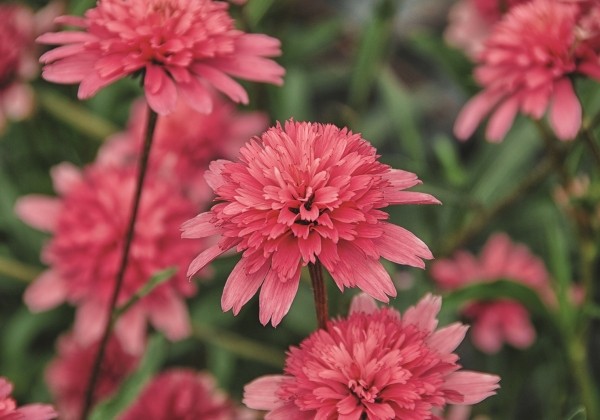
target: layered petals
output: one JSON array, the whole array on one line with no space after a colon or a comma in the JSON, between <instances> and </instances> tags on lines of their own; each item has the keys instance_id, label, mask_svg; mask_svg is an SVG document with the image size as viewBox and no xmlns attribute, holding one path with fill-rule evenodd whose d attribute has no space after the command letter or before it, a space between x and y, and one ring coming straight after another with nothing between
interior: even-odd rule
<instances>
[{"instance_id":1,"label":"layered petals","mask_svg":"<svg viewBox=\"0 0 600 420\"><path fill-rule=\"evenodd\" d=\"M362 294L352 305L352 311L347 318L330 321L325 329L314 332L297 347L290 347L283 374L260 377L245 386L243 402L250 408L267 411L266 419L278 420L295 419L365 419L372 420L395 419L419 420L436 418L434 412L441 410L448 404L472 405L496 393L500 377L494 375L460 370L457 354L452 353L464 337L466 326L456 324L436 331L438 313L441 306L441 298L428 295L415 306L408 309L404 316L392 308L377 309L373 300Z\"/></svg>"},{"instance_id":2,"label":"layered petals","mask_svg":"<svg viewBox=\"0 0 600 420\"><path fill-rule=\"evenodd\" d=\"M424 260L432 258L431 252L423 242L407 230L385 222L389 215L381 209L394 204L440 204L436 198L428 194L404 190L421 183L416 175L407 171L395 170L379 162L375 149L359 135L335 126L289 120L284 126L278 125L268 130L262 136L252 138L240 151L240 158L234 161L219 160L212 163L205 176L207 182L217 195L215 204L210 211L200 214L182 225L183 238L204 237L214 235L221 238L216 244L202 252L190 265L188 274L192 275L227 249L234 247L244 255L227 280L222 301L222 309L236 312L260 289L260 321L277 325L289 309L297 289L302 266L321 263L328 270L339 288L358 287L377 299L387 302L396 292L390 276L379 261L382 257L398 263L424 268ZM270 48L276 47L261 39Z\"/></svg>"}]
</instances>

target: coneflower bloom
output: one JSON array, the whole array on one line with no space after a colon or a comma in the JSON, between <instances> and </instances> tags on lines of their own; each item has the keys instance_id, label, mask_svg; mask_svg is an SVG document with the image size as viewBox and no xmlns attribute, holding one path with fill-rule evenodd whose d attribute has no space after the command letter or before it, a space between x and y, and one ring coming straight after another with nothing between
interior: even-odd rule
<instances>
[{"instance_id":1,"label":"coneflower bloom","mask_svg":"<svg viewBox=\"0 0 600 420\"><path fill-rule=\"evenodd\" d=\"M0 420L49 420L57 418L57 414L53 407L47 404L30 404L18 407L15 400L11 396L13 389L13 385L5 378L0 376Z\"/></svg>"},{"instance_id":2,"label":"coneflower bloom","mask_svg":"<svg viewBox=\"0 0 600 420\"><path fill-rule=\"evenodd\" d=\"M393 204L432 204L440 202L426 193L402 191L421 182L414 173L393 169L379 162L375 149L358 134L330 125L289 121L282 127L278 124L240 149L240 159L234 162L223 160L213 162L205 177L215 192L218 203L208 211L183 224L183 237L194 238L220 235L220 241L200 254L190 265L188 275L193 275L219 255L234 247L244 253L227 280L222 298L222 310L233 309L234 315L260 289L260 322L277 325L289 309L298 287L301 268L319 260L332 276L338 287L358 287L375 298L386 301L397 294L389 275L379 261L380 257L401 264L424 268L423 259L431 259L432 255L426 245L409 231L387 222L388 214L381 209Z\"/></svg>"},{"instance_id":3,"label":"coneflower bloom","mask_svg":"<svg viewBox=\"0 0 600 420\"><path fill-rule=\"evenodd\" d=\"M149 382L134 403L119 416L119 420L136 420L140 419L153 420L164 420L168 419L177 420L195 419L218 420L242 420L243 415L238 416L238 409L223 391L218 390L212 376L207 373L179 368L181 369L171 369L161 373Z\"/></svg>"},{"instance_id":4,"label":"coneflower bloom","mask_svg":"<svg viewBox=\"0 0 600 420\"><path fill-rule=\"evenodd\" d=\"M212 197L212 192L204 180L203 175L211 161L220 158L236 158L240 147L251 137L264 131L268 125L268 117L262 112L237 112L234 105L215 94L211 93L213 109L210 114L199 113L181 101L172 113L158 120L154 136L152 158L149 163L150 169L178 183L188 196L192 197L194 201L204 206ZM147 106L141 101L134 104L129 120L128 129L109 138L99 151L97 162L121 165L132 164L138 160L147 116Z\"/></svg>"},{"instance_id":5,"label":"coneflower bloom","mask_svg":"<svg viewBox=\"0 0 600 420\"><path fill-rule=\"evenodd\" d=\"M525 245L513 243L506 234L496 234L488 240L478 258L465 251L458 251L452 259L437 260L432 266L431 275L443 290L453 290L469 284L481 282L491 282L504 279L521 283L535 290L543 301L551 306L556 300L550 284L548 273L542 260L534 255ZM493 301L471 302L464 309L464 315L473 321L472 339L475 345L481 350L488 353L494 353L500 350L505 341L517 348L528 348L535 340L536 334L527 309L519 302L508 299L499 299Z\"/></svg>"},{"instance_id":6,"label":"coneflower bloom","mask_svg":"<svg viewBox=\"0 0 600 420\"><path fill-rule=\"evenodd\" d=\"M56 402L61 420L76 420L80 418L83 403L85 399L85 394L95 359L97 355L99 342L81 344L71 332L60 337L57 342L57 357L51 361L46 370L45 376L48 387ZM136 369L140 358L125 351L117 337L110 336L98 379L98 384L95 388L92 403L96 404L112 396L128 375Z\"/></svg>"},{"instance_id":7,"label":"coneflower bloom","mask_svg":"<svg viewBox=\"0 0 600 420\"><path fill-rule=\"evenodd\" d=\"M82 343L91 343L99 338L106 323L108 303L112 295L131 207L131 199L136 179L135 167L122 167L90 166L82 171L69 164L62 164L52 170L55 189L60 197L33 195L22 197L16 204L16 213L29 225L54 234L43 250L42 260L50 266L27 289L24 296L26 305L33 311L44 311L66 301L77 306L75 333ZM177 187L161 178L149 176L146 181L130 255L122 289L118 297L118 305L122 305L136 293L155 273L168 267L179 267L173 278L157 287L128 310L116 323L115 332L127 350L136 353L142 350L148 321L173 341L188 336L191 328L184 298L195 293L196 287L186 279L184 267L196 253L201 243L180 240L178 227L197 212L195 204L178 192Z\"/></svg>"},{"instance_id":8,"label":"coneflower bloom","mask_svg":"<svg viewBox=\"0 0 600 420\"><path fill-rule=\"evenodd\" d=\"M211 85L229 96L233 101L248 103L247 92L231 76L254 81L282 84L284 69L269 58L280 54L280 44L278 40L262 34L247 34L235 28L234 22L227 12L228 3L208 0L99 0L95 8L89 9L83 17L63 16L57 22L76 27L83 31L67 31L45 34L38 38L39 43L61 45L45 54L39 59L44 63L43 78L58 83L80 83L78 97L82 99L91 97L99 90L115 81L130 75L142 74L146 99L150 107L159 114L166 114L174 110L178 96L199 112L208 113L212 109L211 97L207 92L207 85Z\"/></svg>"},{"instance_id":9,"label":"coneflower bloom","mask_svg":"<svg viewBox=\"0 0 600 420\"><path fill-rule=\"evenodd\" d=\"M439 418L431 412L438 412L448 404L473 405L494 394L500 378L494 375L462 370L454 351L464 338L468 326L458 323L436 330L438 322L436 318L441 306L441 298L427 295L415 306L410 308L402 315L394 309L386 307L378 309L373 300L363 295L354 303L347 318L329 321L326 328L315 331L297 347L290 347L282 375L263 376L245 386L243 402L250 408L267 411L266 420L353 419L384 420L389 419L422 420Z\"/></svg>"},{"instance_id":10,"label":"coneflower bloom","mask_svg":"<svg viewBox=\"0 0 600 420\"><path fill-rule=\"evenodd\" d=\"M581 75L600 80L599 44L595 41L599 33L589 33L593 28L586 24L585 16L593 10L584 8L582 3L548 0L536 0L513 7L494 28L479 57L479 64L475 71L475 79L485 89L467 103L458 116L454 129L456 137L463 140L469 138L485 116L491 113L486 132L487 139L500 142L510 128L517 113L521 112L535 119L541 119L548 109L550 126L560 140L570 140L576 136L581 125L582 108L573 88L572 76Z\"/></svg>"}]
</instances>

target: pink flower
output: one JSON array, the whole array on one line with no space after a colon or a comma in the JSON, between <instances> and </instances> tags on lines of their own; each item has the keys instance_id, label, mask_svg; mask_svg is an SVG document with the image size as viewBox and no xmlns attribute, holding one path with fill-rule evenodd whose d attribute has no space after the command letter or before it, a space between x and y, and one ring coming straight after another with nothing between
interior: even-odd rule
<instances>
[{"instance_id":1,"label":"pink flower","mask_svg":"<svg viewBox=\"0 0 600 420\"><path fill-rule=\"evenodd\" d=\"M90 344L81 344L72 333L59 338L57 345L58 355L49 365L46 371L46 381L55 400L62 420L78 420L81 412L86 390L98 349L98 341ZM99 377L93 396L93 403L95 404L113 395L126 377L134 371L139 361L139 357L131 355L125 351L117 338L113 335L108 342Z\"/></svg>"},{"instance_id":2,"label":"pink flower","mask_svg":"<svg viewBox=\"0 0 600 420\"><path fill-rule=\"evenodd\" d=\"M389 419L422 420L439 418L431 413L450 404L471 405L495 394L500 377L494 375L460 370L459 357L453 352L464 338L467 328L458 322L436 331L438 322L436 318L441 306L441 298L427 295L415 306L408 309L403 316L392 308L377 308L374 302L363 295L360 302L353 304L348 318L330 321L325 329L314 332L297 347L290 347L283 374L261 377L245 386L243 402L251 408L268 411L266 420L291 419L358 419L381 420Z\"/></svg>"},{"instance_id":3,"label":"pink flower","mask_svg":"<svg viewBox=\"0 0 600 420\"><path fill-rule=\"evenodd\" d=\"M227 12L228 3L209 0L99 0L96 7L87 11L84 17L62 16L57 22L80 28L84 31L68 31L45 34L38 38L40 43L61 45L42 56L39 61L46 64L43 70L43 77L55 83L80 83L78 95L80 99L89 98L102 88L126 76L142 74L146 99L150 107L160 114L167 114L175 109L178 96L199 112L208 113L212 110L211 97L207 91L208 85L212 85L236 102L248 103L248 96L243 87L229 76L255 81L281 84L284 69L267 57L280 55L280 42L263 34L247 34L235 29L234 22Z\"/></svg>"},{"instance_id":4,"label":"pink flower","mask_svg":"<svg viewBox=\"0 0 600 420\"><path fill-rule=\"evenodd\" d=\"M50 267L25 291L25 302L32 311L46 310L66 301L78 306L74 332L83 343L91 343L100 337L105 324L109 300L112 295L126 230L136 176L134 168L91 166L82 172L70 164L63 164L53 169L52 175L59 198L31 195L20 199L16 205L16 212L25 221L36 228L53 233L52 241L44 247L42 258ZM122 305L158 271L173 266L180 268L171 280L158 286L123 315L116 324L116 332L128 352L139 352L143 346L147 320L173 340L181 339L190 333L190 324L183 297L195 294L195 286L187 280L182 268L196 252L200 243L183 241L179 238L178 229L181 223L195 213L195 206L179 193L176 187L157 177L149 177L146 182L123 286L117 304Z\"/></svg>"},{"instance_id":5,"label":"pink flower","mask_svg":"<svg viewBox=\"0 0 600 420\"><path fill-rule=\"evenodd\" d=\"M236 408L224 393L217 390L213 379L208 373L200 373L186 369L171 369L156 376L145 388L135 403L120 416L120 420L185 420L189 419L234 420L238 419Z\"/></svg>"},{"instance_id":6,"label":"pink flower","mask_svg":"<svg viewBox=\"0 0 600 420\"><path fill-rule=\"evenodd\" d=\"M600 80L599 49L597 43L588 41L597 34L588 34L581 25L585 20L584 7L573 3L550 0L536 0L514 7L494 28L479 58L479 64L475 71L475 80L485 88L467 103L458 116L454 129L456 137L463 140L471 136L481 121L487 114L491 114L485 135L492 141L501 141L511 126L516 115L519 111L535 119L540 119L548 109L550 124L559 140L573 139L577 134L581 125L581 106L573 88L571 77L579 74Z\"/></svg>"},{"instance_id":7,"label":"pink flower","mask_svg":"<svg viewBox=\"0 0 600 420\"><path fill-rule=\"evenodd\" d=\"M29 404L24 406L18 407L15 401L11 396L13 385L5 377L0 377L0 420L48 420L57 418L57 414L51 405L43 404Z\"/></svg>"},{"instance_id":8,"label":"pink flower","mask_svg":"<svg viewBox=\"0 0 600 420\"><path fill-rule=\"evenodd\" d=\"M35 77L38 72L38 67L34 45L35 35L46 26L49 17L58 12L58 3L51 3L35 15L29 8L16 4L0 4L0 63L0 135L4 130L7 119L14 120L20 120L30 116L34 106L34 96L33 91L27 82Z\"/></svg>"},{"instance_id":9,"label":"pink flower","mask_svg":"<svg viewBox=\"0 0 600 420\"><path fill-rule=\"evenodd\" d=\"M483 49L485 40L487 39L494 24L500 20L503 14L515 5L531 1L529 0L460 0L452 6L449 12L449 24L444 33L444 37L447 43L464 51L472 60L476 60Z\"/></svg>"},{"instance_id":10,"label":"pink flower","mask_svg":"<svg viewBox=\"0 0 600 420\"><path fill-rule=\"evenodd\" d=\"M183 225L183 237L194 238L221 235L220 241L200 254L190 265L188 275L193 275L219 255L234 247L243 252L242 258L228 278L222 298L222 310L232 309L235 315L262 285L260 293L260 323L277 325L288 311L298 288L301 267L319 260L330 273L339 288L358 287L378 299L387 302L396 292L389 275L378 260L383 257L394 262L424 268L423 259L431 259L432 255L426 245L410 232L387 222L388 214L380 209L392 204L431 204L439 202L429 194L401 191L420 183L416 175L402 170L394 170L378 161L375 149L358 135L331 125L288 121L283 129L279 124L262 135L253 139L240 150L241 158L235 162L223 160L213 162L205 177L220 201L210 211L200 214Z\"/></svg>"},{"instance_id":11,"label":"pink flower","mask_svg":"<svg viewBox=\"0 0 600 420\"><path fill-rule=\"evenodd\" d=\"M169 179L176 175L177 182L194 201L203 205L213 198L212 192L204 180L203 176L210 161L220 158L236 158L241 146L251 137L265 130L269 121L265 114L258 112L238 113L232 104L223 100L217 95L211 92L211 99L213 103L213 111L209 114L198 113L181 101L174 112L158 120L153 142L152 157L150 164L151 170L159 172ZM97 160L102 163L119 164L129 164L137 162L143 136L147 110L142 102L137 102L132 110L127 131L113 136L101 149Z\"/></svg>"},{"instance_id":12,"label":"pink flower","mask_svg":"<svg viewBox=\"0 0 600 420\"><path fill-rule=\"evenodd\" d=\"M524 245L512 243L506 234L496 234L489 239L482 251L479 260L466 251L458 251L452 259L437 260L432 267L431 274L435 281L445 290L453 290L469 284L507 279L521 283L534 289L547 304L553 304L555 299L543 261L536 257ZM535 340L535 330L529 319L529 312L519 303L505 298L490 302L475 302L468 305L463 313L474 321L472 337L474 344L484 352L493 353L499 351L504 341L518 348L528 348Z\"/></svg>"}]
</instances>

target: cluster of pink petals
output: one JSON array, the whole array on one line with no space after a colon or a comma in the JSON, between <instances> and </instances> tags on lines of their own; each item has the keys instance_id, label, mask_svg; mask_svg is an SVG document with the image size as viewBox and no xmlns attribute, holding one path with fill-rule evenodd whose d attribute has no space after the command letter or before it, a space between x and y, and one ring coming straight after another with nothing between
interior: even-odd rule
<instances>
[{"instance_id":1,"label":"cluster of pink petals","mask_svg":"<svg viewBox=\"0 0 600 420\"><path fill-rule=\"evenodd\" d=\"M99 341L89 344L81 344L71 332L59 338L57 345L57 356L49 365L46 371L46 381L55 401L56 401L61 420L76 420L80 418L86 390L98 350ZM134 371L139 361L139 357L126 352L119 341L115 336L111 336L108 342L92 401L95 404L113 395L126 377Z\"/></svg>"},{"instance_id":2,"label":"cluster of pink petals","mask_svg":"<svg viewBox=\"0 0 600 420\"><path fill-rule=\"evenodd\" d=\"M453 290L469 284L494 281L505 279L521 283L534 289L547 304L554 303L554 295L550 285L548 273L542 260L532 254L526 246L512 243L506 234L496 234L489 239L478 258L465 251L458 251L452 259L437 260L432 266L431 275L440 287L446 290ZM487 302L472 302L465 309L463 313L474 321L472 336L474 344L484 352L493 353L499 351L504 341L518 348L528 348L535 340L536 334L527 310L523 305L515 301L504 299Z\"/></svg>"},{"instance_id":3,"label":"cluster of pink petals","mask_svg":"<svg viewBox=\"0 0 600 420\"><path fill-rule=\"evenodd\" d=\"M58 3L50 3L46 8L35 14L27 7L15 3L13 4L0 4L0 63L0 133L4 130L7 120L20 120L30 115L34 105L34 96L33 91L27 82L35 77L39 71L34 46L34 39L38 32L48 27L48 21L58 10Z\"/></svg>"},{"instance_id":4,"label":"cluster of pink petals","mask_svg":"<svg viewBox=\"0 0 600 420\"><path fill-rule=\"evenodd\" d=\"M38 42L60 46L43 55L40 60L44 63L43 78L58 83L80 83L78 95L81 99L91 97L99 90L115 81L130 75L142 74L146 99L151 108L160 114L166 114L174 110L179 96L198 112L209 113L212 108L212 101L207 89L210 84L237 102L248 103L247 91L230 76L254 81L281 84L284 69L269 58L280 54L279 40L260 34L247 34L235 28L233 19L228 15L228 3L209 0L99 0L96 7L87 11L84 17L62 16L56 22L76 27L83 31L67 31L45 34L38 38Z\"/></svg>"},{"instance_id":5,"label":"cluster of pink petals","mask_svg":"<svg viewBox=\"0 0 600 420\"><path fill-rule=\"evenodd\" d=\"M30 404L18 407L15 401L11 396L13 389L13 385L5 378L0 376L0 420L48 420L57 418L57 414L52 406L45 404Z\"/></svg>"},{"instance_id":6,"label":"cluster of pink petals","mask_svg":"<svg viewBox=\"0 0 600 420\"><path fill-rule=\"evenodd\" d=\"M209 114L199 113L183 102L179 102L173 113L159 118L154 135L149 170L158 172L166 178L174 179L194 201L203 205L212 198L212 192L204 180L203 175L210 161L220 158L236 158L241 146L251 137L267 129L268 120L265 114L258 112L239 113L233 105L212 92L213 111ZM137 162L145 127L147 108L143 101L134 104L130 118L128 130L115 135L109 139L99 152L97 162L121 165L126 165Z\"/></svg>"},{"instance_id":7,"label":"cluster of pink petals","mask_svg":"<svg viewBox=\"0 0 600 420\"><path fill-rule=\"evenodd\" d=\"M436 318L441 306L441 298L427 295L415 306L408 309L403 315L391 308L378 309L373 300L364 295L354 301L348 318L329 321L326 329L316 331L297 347L292 347L288 354L283 375L263 376L245 386L244 403L251 408L269 411L265 418L269 420L306 419L355 419L384 420L389 419L422 420L439 418L431 411L442 409L448 404L472 405L494 394L500 378L494 375L460 370L459 357L453 352L464 338L467 328L458 322L436 331L438 322Z\"/></svg>"},{"instance_id":8,"label":"cluster of pink petals","mask_svg":"<svg viewBox=\"0 0 600 420\"><path fill-rule=\"evenodd\" d=\"M225 420L240 420L246 416L238 410L225 394L217 389L213 378L207 373L202 373L187 369L171 369L156 376L144 389L134 404L125 411L118 419L123 420L186 420L190 419Z\"/></svg>"},{"instance_id":9,"label":"cluster of pink petals","mask_svg":"<svg viewBox=\"0 0 600 420\"><path fill-rule=\"evenodd\" d=\"M403 191L421 182L414 173L393 169L379 162L375 149L358 134L330 125L289 121L282 128L279 124L242 147L239 161L218 160L212 163L206 175L207 181L216 193L218 204L183 225L183 238L199 238L217 235L221 237L218 243L202 252L190 265L187 275L193 275L219 255L234 247L244 255L227 280L222 298L222 308L226 311L233 308L234 314L260 289L260 323L277 325L288 311L298 287L301 268L318 260L329 271L338 287L358 287L375 298L386 301L397 294L389 275L379 261L380 257L402 264L424 268L423 259L433 258L427 246L409 231L385 221L389 215L381 209L393 204L432 204L440 202L428 194Z\"/></svg>"},{"instance_id":10,"label":"cluster of pink petals","mask_svg":"<svg viewBox=\"0 0 600 420\"><path fill-rule=\"evenodd\" d=\"M456 137L464 140L471 136L484 117L491 113L485 136L492 141L501 141L509 130L517 113L521 112L535 119L541 119L548 109L550 124L557 137L562 140L570 140L576 136L581 125L582 113L581 105L575 93L571 77L581 75L600 80L600 45L597 41L600 27L589 24L588 15L597 13L598 3L549 0L535 0L513 7L500 22L495 25L478 59L478 66L475 71L475 79L484 89L467 103L458 116L454 129Z\"/></svg>"},{"instance_id":11,"label":"cluster of pink petals","mask_svg":"<svg viewBox=\"0 0 600 420\"><path fill-rule=\"evenodd\" d=\"M493 25L499 21L505 12L516 5L530 1L531 0L460 0L451 7L448 15L449 23L444 33L444 37L447 43L464 51L472 60L476 60L483 49L484 43L488 36Z\"/></svg>"},{"instance_id":12,"label":"cluster of pink petals","mask_svg":"<svg viewBox=\"0 0 600 420\"><path fill-rule=\"evenodd\" d=\"M53 237L43 250L42 258L50 267L29 286L25 293L25 301L31 310L40 311L49 309L65 301L78 306L74 332L83 343L91 343L100 336L105 325L109 300L113 292L130 212L136 177L135 168L91 166L82 171L69 164L61 164L52 170L54 185L59 197L32 195L21 198L16 205L16 212L21 218L35 228L52 233ZM190 328L188 313L183 298L195 294L195 286L186 279L184 267L202 245L197 241L181 241L178 230L180 224L196 213L195 206L179 192L178 188L158 177L149 176L146 180L130 254L118 305L127 301L158 271L175 266L179 269L172 279L155 288L151 293L140 300L120 318L115 327L115 331L128 351L139 352L143 348L147 320L173 340L181 339L189 334Z\"/></svg>"}]
</instances>

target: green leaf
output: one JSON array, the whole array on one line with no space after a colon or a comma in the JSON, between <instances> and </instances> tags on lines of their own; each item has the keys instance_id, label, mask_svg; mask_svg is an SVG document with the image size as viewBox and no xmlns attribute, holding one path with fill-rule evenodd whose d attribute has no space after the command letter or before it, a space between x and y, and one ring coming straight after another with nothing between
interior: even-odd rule
<instances>
[{"instance_id":1,"label":"green leaf","mask_svg":"<svg viewBox=\"0 0 600 420\"><path fill-rule=\"evenodd\" d=\"M149 340L147 349L143 358L137 370L124 381L112 398L98 404L91 413L90 420L97 420L114 419L136 399L143 387L158 370L166 356L167 350L167 344L165 339L161 335L156 335Z\"/></svg>"},{"instance_id":2,"label":"green leaf","mask_svg":"<svg viewBox=\"0 0 600 420\"><path fill-rule=\"evenodd\" d=\"M585 407L581 406L574 408L574 410L564 419L567 420L586 420L587 418Z\"/></svg>"},{"instance_id":3,"label":"green leaf","mask_svg":"<svg viewBox=\"0 0 600 420\"><path fill-rule=\"evenodd\" d=\"M446 179L449 181L452 186L458 187L463 185L468 181L468 176L460 161L456 148L456 143L452 141L445 135L439 135L434 139L433 148L435 155L440 163Z\"/></svg>"},{"instance_id":4,"label":"green leaf","mask_svg":"<svg viewBox=\"0 0 600 420\"><path fill-rule=\"evenodd\" d=\"M504 298L514 299L526 306L530 312L539 315L548 315L548 309L540 299L539 295L532 289L522 284L505 279L489 283L478 283L466 286L451 292L446 295L443 300L444 306L457 309L466 302L473 301L496 300Z\"/></svg>"}]
</instances>

